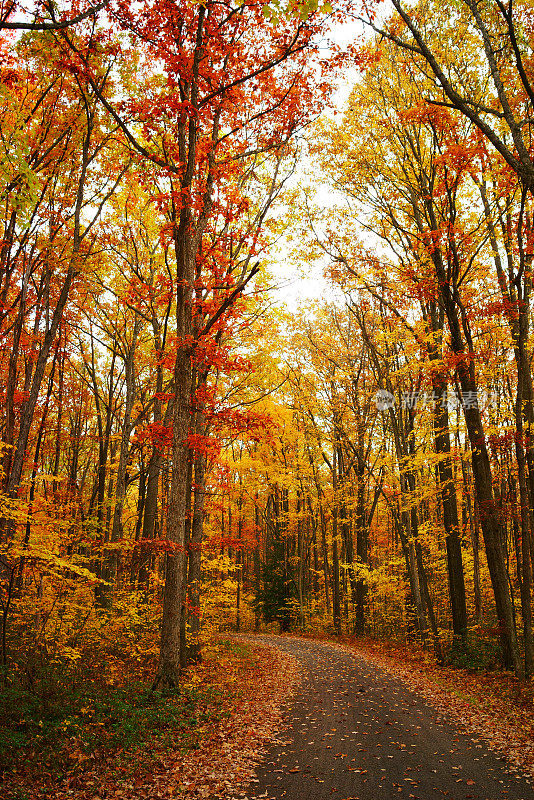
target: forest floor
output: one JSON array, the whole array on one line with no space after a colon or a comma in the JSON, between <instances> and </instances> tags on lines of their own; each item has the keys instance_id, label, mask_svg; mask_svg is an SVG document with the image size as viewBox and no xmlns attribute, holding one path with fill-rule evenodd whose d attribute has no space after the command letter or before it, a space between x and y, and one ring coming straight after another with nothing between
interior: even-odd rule
<instances>
[{"instance_id":1,"label":"forest floor","mask_svg":"<svg viewBox=\"0 0 534 800\"><path fill-rule=\"evenodd\" d=\"M335 797L341 800L374 800L378 798L419 798L423 800L445 797L455 800L534 800L534 790L530 782L532 761L532 716L528 721L528 731L514 725L522 715L510 718L508 701L503 702L499 716L495 704L503 701L496 696L485 706L483 688L457 671L450 674L452 685L446 689L448 670L426 669L420 653L419 664L386 656L378 648L364 645L357 650L330 642L298 638L258 637L262 641L296 657L302 669L302 681L285 715L283 738L272 746L257 772L258 783L250 784L245 797L279 800L324 800ZM529 758L521 757L521 748L528 744ZM516 761L516 767L504 759L505 755Z\"/></svg>"},{"instance_id":2,"label":"forest floor","mask_svg":"<svg viewBox=\"0 0 534 800\"><path fill-rule=\"evenodd\" d=\"M520 684L508 674L438 667L428 653L372 641L334 642L316 638L244 635L219 638L207 647L205 661L185 672L181 694L156 698L129 683L107 692L106 699L85 695L81 704L59 710L51 708L34 720L22 704L8 725L0 707L0 797L4 800L149 800L179 798L183 800L257 798L365 800L371 797L435 798L534 800L534 792L521 775L534 776L533 684ZM1 751L3 731L27 730L26 743L12 750L11 758Z\"/></svg>"},{"instance_id":3,"label":"forest floor","mask_svg":"<svg viewBox=\"0 0 534 800\"><path fill-rule=\"evenodd\" d=\"M194 800L232 797L237 787L244 787L253 777L255 764L280 724L280 714L291 687L297 684L296 661L279 650L219 637L206 647L204 661L184 672L180 694L154 695L147 687L155 665L146 664L145 674L137 675L137 682L125 680L122 686L85 687L81 701L77 691L61 692L58 686L40 702L33 696L33 706L24 692L12 690L0 692L0 799L8 800L151 800L156 798Z\"/></svg>"}]
</instances>

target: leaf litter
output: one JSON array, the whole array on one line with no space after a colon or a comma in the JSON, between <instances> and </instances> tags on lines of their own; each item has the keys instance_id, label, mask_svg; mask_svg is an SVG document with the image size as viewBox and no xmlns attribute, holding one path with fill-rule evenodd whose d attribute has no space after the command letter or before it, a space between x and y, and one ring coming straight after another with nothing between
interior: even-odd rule
<instances>
[{"instance_id":1,"label":"leaf litter","mask_svg":"<svg viewBox=\"0 0 534 800\"><path fill-rule=\"evenodd\" d=\"M249 656L245 659L221 658L209 659L191 669L185 680L216 686L222 698L223 714L219 702L217 708L220 720L210 720L209 708L203 709L208 720L199 732L198 746L194 749L182 750L164 749L160 753L156 742L147 769L141 764L134 774L115 759L108 763L85 761L82 771L69 777L53 793L54 800L199 800L238 800L245 797L245 789L255 778L255 766L261 760L267 745L273 743L281 726L283 710L299 680L299 669L295 658L271 647L245 643ZM50 789L43 785L27 796L28 800L50 795Z\"/></svg>"}]
</instances>

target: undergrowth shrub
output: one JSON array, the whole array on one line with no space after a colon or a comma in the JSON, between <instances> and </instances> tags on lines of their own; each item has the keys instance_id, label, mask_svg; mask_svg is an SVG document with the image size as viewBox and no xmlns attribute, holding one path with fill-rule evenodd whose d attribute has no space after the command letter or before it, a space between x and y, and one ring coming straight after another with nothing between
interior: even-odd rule
<instances>
[{"instance_id":1,"label":"undergrowth shrub","mask_svg":"<svg viewBox=\"0 0 534 800\"><path fill-rule=\"evenodd\" d=\"M454 639L449 646L445 661L450 665L459 668L477 671L499 668L502 663L502 652L499 644L494 635L480 628L469 629L465 642Z\"/></svg>"}]
</instances>

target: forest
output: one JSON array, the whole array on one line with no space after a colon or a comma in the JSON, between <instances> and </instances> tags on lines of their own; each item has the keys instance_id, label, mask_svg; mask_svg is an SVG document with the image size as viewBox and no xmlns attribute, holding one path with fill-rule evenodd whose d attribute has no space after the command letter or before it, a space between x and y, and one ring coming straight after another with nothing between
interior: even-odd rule
<instances>
[{"instance_id":1,"label":"forest","mask_svg":"<svg viewBox=\"0 0 534 800\"><path fill-rule=\"evenodd\" d=\"M276 632L401 643L457 670L504 670L523 684L533 676L532 573L534 562L534 402L531 304L534 237L534 9L528 0L309 1L241 0L113 0L66 2L0 3L0 395L0 718L0 747L12 761L43 759L53 745L63 774L82 767L110 719L114 722L105 747L131 745L150 713L154 730L185 720L207 702L208 685L193 677L240 648L226 634ZM323 274L319 300L291 301L306 273Z\"/></svg>"}]
</instances>

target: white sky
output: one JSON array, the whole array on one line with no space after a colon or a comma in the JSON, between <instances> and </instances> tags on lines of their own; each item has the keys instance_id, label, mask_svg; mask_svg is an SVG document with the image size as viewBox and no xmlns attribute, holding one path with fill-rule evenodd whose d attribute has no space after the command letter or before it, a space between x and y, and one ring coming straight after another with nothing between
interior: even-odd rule
<instances>
[{"instance_id":1,"label":"white sky","mask_svg":"<svg viewBox=\"0 0 534 800\"><path fill-rule=\"evenodd\" d=\"M275 252L270 254L272 258L271 270L277 285L272 292L273 301L277 305L285 305L289 311L296 311L302 303L324 299L333 302L336 294L323 275L323 265L310 261L296 268L287 258L287 246L282 239L278 244ZM342 113L352 88L360 73L355 67L349 71L339 80L334 96L334 108L327 111L330 116ZM364 30L363 24L350 20L346 24L336 25L331 34L331 38L339 45L345 47L361 37ZM331 190L326 186L321 186L319 182L316 200L327 207L332 203ZM298 184L309 167L309 163L303 162L291 185Z\"/></svg>"}]
</instances>

